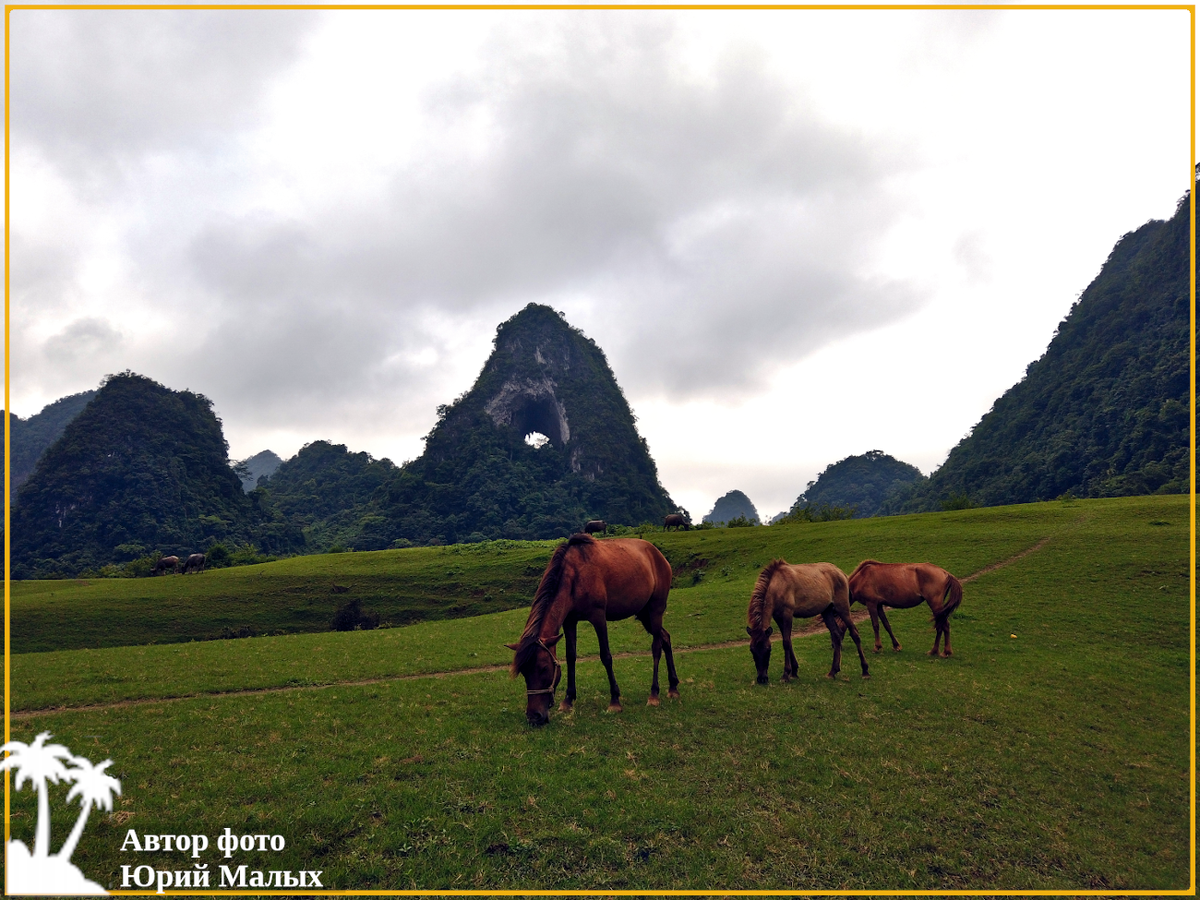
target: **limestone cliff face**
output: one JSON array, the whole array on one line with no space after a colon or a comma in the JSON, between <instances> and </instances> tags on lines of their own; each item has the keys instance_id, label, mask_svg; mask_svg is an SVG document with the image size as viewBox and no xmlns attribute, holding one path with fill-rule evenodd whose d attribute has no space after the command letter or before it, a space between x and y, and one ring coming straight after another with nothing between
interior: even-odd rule
<instances>
[{"instance_id":1,"label":"limestone cliff face","mask_svg":"<svg viewBox=\"0 0 1200 900\"><path fill-rule=\"evenodd\" d=\"M404 468L404 490L392 491L394 520L400 536L412 540L488 537L552 537L578 529L589 517L630 524L658 520L676 507L660 483L646 442L638 435L633 415L600 347L547 306L531 304L498 327L494 350L471 389L452 404L438 409L442 417L426 439L426 453ZM433 505L442 509L435 522L417 513ZM545 436L539 447L526 442L529 435ZM460 508L452 511L445 500L456 497Z\"/></svg>"}]
</instances>

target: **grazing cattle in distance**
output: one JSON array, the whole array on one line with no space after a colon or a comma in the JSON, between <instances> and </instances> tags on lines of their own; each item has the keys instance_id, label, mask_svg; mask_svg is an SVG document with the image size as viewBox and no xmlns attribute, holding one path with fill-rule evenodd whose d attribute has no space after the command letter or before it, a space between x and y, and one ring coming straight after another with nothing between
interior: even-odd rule
<instances>
[{"instance_id":1,"label":"grazing cattle in distance","mask_svg":"<svg viewBox=\"0 0 1200 900\"><path fill-rule=\"evenodd\" d=\"M177 568L179 564L179 558L176 556L169 556L165 557L161 557L155 564L152 570L152 574L156 575L170 571L174 572Z\"/></svg>"},{"instance_id":2,"label":"grazing cattle in distance","mask_svg":"<svg viewBox=\"0 0 1200 900\"><path fill-rule=\"evenodd\" d=\"M189 556L185 562L182 569L184 575L190 571L203 571L206 559L205 554L199 553L194 553Z\"/></svg>"},{"instance_id":3,"label":"grazing cattle in distance","mask_svg":"<svg viewBox=\"0 0 1200 900\"><path fill-rule=\"evenodd\" d=\"M681 527L686 531L691 527L683 515L677 513L667 515L664 519L664 531L668 530L671 526L677 529Z\"/></svg>"},{"instance_id":4,"label":"grazing cattle in distance","mask_svg":"<svg viewBox=\"0 0 1200 900\"><path fill-rule=\"evenodd\" d=\"M598 637L601 660L607 672L610 690L609 712L621 712L620 692L614 675L606 622L636 617L652 637L653 673L648 705L659 706L658 670L661 652L665 651L669 678L668 697L679 698L678 678L672 654L671 637L662 624L672 579L672 567L654 545L638 539L617 538L601 541L579 533L557 547L541 579L521 639L507 647L515 652L510 675L523 675L527 686L526 720L535 727L546 724L562 672L554 647L565 632L568 687L559 711L570 711L576 697L575 673L578 622L591 622Z\"/></svg>"},{"instance_id":5,"label":"grazing cattle in distance","mask_svg":"<svg viewBox=\"0 0 1200 900\"><path fill-rule=\"evenodd\" d=\"M849 579L851 604L857 602L866 606L870 615L875 636L875 652L881 652L879 625L880 619L891 638L894 652L901 650L901 645L895 637L884 610L884 605L899 608L910 608L926 602L932 611L936 630L934 644L928 655L937 656L939 643L944 635L944 657L952 656L949 617L962 601L962 586L958 579L942 568L931 564L882 563L872 560L865 560L859 564Z\"/></svg>"},{"instance_id":6,"label":"grazing cattle in distance","mask_svg":"<svg viewBox=\"0 0 1200 900\"><path fill-rule=\"evenodd\" d=\"M793 650L791 637L793 618L821 616L830 632L833 650L833 662L827 677L834 678L840 670L841 650L844 635L848 629L857 647L864 679L870 677L859 635L850 615L850 595L847 577L839 568L829 563L791 565L778 558L763 569L753 589L747 612L747 632L750 637L750 648L757 672L757 684L767 684L771 647L772 619L779 625L784 651L783 682L798 676L798 662Z\"/></svg>"},{"instance_id":7,"label":"grazing cattle in distance","mask_svg":"<svg viewBox=\"0 0 1200 900\"><path fill-rule=\"evenodd\" d=\"M607 525L605 521L601 520L591 520L584 525L583 534L606 533Z\"/></svg>"}]
</instances>

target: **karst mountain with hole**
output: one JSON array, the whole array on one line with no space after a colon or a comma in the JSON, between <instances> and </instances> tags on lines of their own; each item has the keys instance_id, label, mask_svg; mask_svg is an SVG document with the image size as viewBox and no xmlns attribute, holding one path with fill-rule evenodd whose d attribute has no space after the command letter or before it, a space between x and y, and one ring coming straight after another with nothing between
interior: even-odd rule
<instances>
[{"instance_id":1,"label":"karst mountain with hole","mask_svg":"<svg viewBox=\"0 0 1200 900\"><path fill-rule=\"evenodd\" d=\"M547 305L530 304L498 327L493 351L472 387L452 403L438 408L439 419L427 437L424 454L399 469L385 460L365 462L361 476L378 478L369 500L304 527L312 547L337 544L361 550L416 544L470 542L498 538L529 539L557 538L579 530L590 518L631 525L659 521L677 507L661 484L646 441L638 434L635 419L601 348ZM266 489L286 507L293 469L304 463L304 450L265 481ZM347 452L345 447L315 446L310 452Z\"/></svg>"}]
</instances>

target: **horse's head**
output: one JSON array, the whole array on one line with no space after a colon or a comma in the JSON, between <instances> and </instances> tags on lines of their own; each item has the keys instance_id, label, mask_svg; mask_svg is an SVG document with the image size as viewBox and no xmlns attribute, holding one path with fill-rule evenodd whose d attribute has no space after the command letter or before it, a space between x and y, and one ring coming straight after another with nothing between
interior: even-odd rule
<instances>
[{"instance_id":1,"label":"horse's head","mask_svg":"<svg viewBox=\"0 0 1200 900\"><path fill-rule=\"evenodd\" d=\"M753 629L748 626L746 630L750 638L750 649L757 671L757 684L764 685L768 683L768 670L771 651L771 636L773 632L773 628L769 626L764 629Z\"/></svg>"},{"instance_id":2,"label":"horse's head","mask_svg":"<svg viewBox=\"0 0 1200 900\"><path fill-rule=\"evenodd\" d=\"M514 651L513 673L514 677L518 672L524 676L527 688L527 699L526 718L531 725L540 726L548 722L555 691L561 677L561 668L553 649L562 635L558 635L553 638L529 644L523 650L519 644L505 645Z\"/></svg>"}]
</instances>

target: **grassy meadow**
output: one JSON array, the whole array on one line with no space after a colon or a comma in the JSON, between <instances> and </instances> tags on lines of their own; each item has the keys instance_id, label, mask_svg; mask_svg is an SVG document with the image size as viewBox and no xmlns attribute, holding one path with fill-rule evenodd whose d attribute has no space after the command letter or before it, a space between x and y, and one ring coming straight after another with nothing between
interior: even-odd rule
<instances>
[{"instance_id":1,"label":"grassy meadow","mask_svg":"<svg viewBox=\"0 0 1200 900\"><path fill-rule=\"evenodd\" d=\"M535 731L524 724L524 688L505 671L537 578L554 545L510 543L313 557L181 578L13 585L13 648L60 648L11 656L12 738L29 742L40 730L96 763L109 757L124 789L111 814L94 813L73 860L91 879L117 889L122 864L185 869L195 861L182 853L120 853L125 834L207 834L214 845L200 862L266 869L321 869L327 888L361 890L866 890L1172 890L1189 886L1190 638L1189 508L1186 496L1064 502L859 521L649 535L677 568L666 620L676 648L683 698L648 709L649 640L634 622L611 627L625 712L606 715L607 686L590 627L580 633L579 697L574 711ZM796 640L800 679L758 687L744 632L746 602L758 569L779 555L793 562L828 560L849 571L863 558L934 562L970 580L953 621L954 658L926 657L933 635L927 608L890 614L904 651L873 654L869 621L860 626L873 677L861 680L848 637L839 680L827 680L830 646L825 632ZM421 623L346 634L315 630L355 590L385 621ZM220 856L214 838L225 830L284 835L285 851ZM12 793L12 836L30 843L37 814L34 792ZM208 609L230 630L252 627L272 636L200 642ZM61 785L51 791L56 848L75 819ZM500 610L471 616L485 602Z\"/></svg>"}]
</instances>

